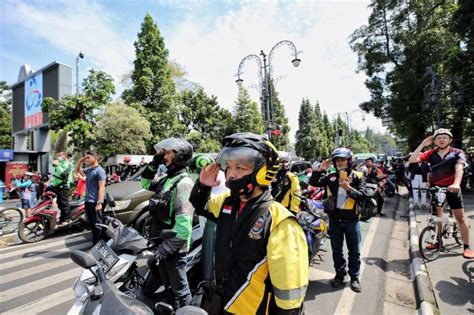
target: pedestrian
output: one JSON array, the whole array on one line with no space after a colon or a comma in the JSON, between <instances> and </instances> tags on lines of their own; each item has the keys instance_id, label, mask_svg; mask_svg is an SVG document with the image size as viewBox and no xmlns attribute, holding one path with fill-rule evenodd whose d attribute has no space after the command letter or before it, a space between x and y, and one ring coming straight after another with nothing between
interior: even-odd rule
<instances>
[{"instance_id":1,"label":"pedestrian","mask_svg":"<svg viewBox=\"0 0 474 315\"><path fill-rule=\"evenodd\" d=\"M80 174L86 178L85 209L90 228L92 232L93 242L94 246L102 237L102 228L95 225L102 223L102 212L104 205L105 188L106 178L106 172L99 164L100 157L95 151L88 151L85 156L80 159L77 164L75 170L76 173ZM82 167L85 163L88 167L84 169Z\"/></svg>"},{"instance_id":2,"label":"pedestrian","mask_svg":"<svg viewBox=\"0 0 474 315\"><path fill-rule=\"evenodd\" d=\"M198 182L194 185L190 200L199 212L214 217L217 223L215 262L216 290L223 293L223 297L213 305L226 314L300 314L308 283L308 249L303 231L292 213L272 198L269 188L279 168L278 153L274 146L267 140L261 136L250 133L237 133L224 138L222 143L223 147L217 158L217 162L203 168ZM216 195L211 195L211 188L219 185L218 177L219 169L225 172L226 185L231 191Z\"/></svg>"},{"instance_id":3,"label":"pedestrian","mask_svg":"<svg viewBox=\"0 0 474 315\"><path fill-rule=\"evenodd\" d=\"M380 216L384 216L386 215L382 212L385 201L383 190L379 181L383 180L384 175L381 169L377 167L374 163L374 157L368 157L365 161L366 172L365 175L366 179L366 183L377 184L376 198L377 204L377 214Z\"/></svg>"},{"instance_id":4,"label":"pedestrian","mask_svg":"<svg viewBox=\"0 0 474 315\"><path fill-rule=\"evenodd\" d=\"M70 212L69 195L69 191L71 187L73 178L73 167L71 162L67 158L67 154L63 152L56 153L56 158L53 163L55 167L54 172L51 183L52 189L55 192L58 206L60 210L60 218L57 225L66 225L69 218Z\"/></svg>"},{"instance_id":5,"label":"pedestrian","mask_svg":"<svg viewBox=\"0 0 474 315\"><path fill-rule=\"evenodd\" d=\"M165 240L156 248L154 256L148 262L151 272L145 281L145 294L152 296L160 284L159 278L167 290L168 296L172 301L174 308L178 308L191 304L192 297L187 277L186 256L191 244L192 230L192 225L194 214L194 209L189 199L193 184L186 168L193 152L192 145L184 139L176 138L169 138L159 142L154 147L157 153L142 173L141 178L142 187L156 193L150 199L148 210L151 217L150 237L156 237L165 229L172 229L176 231L176 236ZM166 176L162 177L157 181L153 180L160 164L165 164L168 170Z\"/></svg>"},{"instance_id":6,"label":"pedestrian","mask_svg":"<svg viewBox=\"0 0 474 315\"><path fill-rule=\"evenodd\" d=\"M289 154L285 153L279 153L280 163L280 168L277 174L275 179L271 185L271 193L273 197L276 201L280 203L294 214L300 211L299 210L300 200L299 196L301 195L300 183L297 175L289 171L289 160L290 162ZM306 176L306 171L303 175Z\"/></svg>"},{"instance_id":7,"label":"pedestrian","mask_svg":"<svg viewBox=\"0 0 474 315\"><path fill-rule=\"evenodd\" d=\"M419 163L409 163L409 168L411 185L413 193L413 197L414 209L418 209L422 208L426 210L428 208L426 202L427 198L427 194L426 190L421 190L429 188L428 181L430 170L430 166L425 162L421 162Z\"/></svg>"},{"instance_id":8,"label":"pedestrian","mask_svg":"<svg viewBox=\"0 0 474 315\"><path fill-rule=\"evenodd\" d=\"M85 174L77 173L74 174L74 178L77 182L76 183L76 188L73 193L73 199L77 200L82 198L85 196L86 188L86 178Z\"/></svg>"},{"instance_id":9,"label":"pedestrian","mask_svg":"<svg viewBox=\"0 0 474 315\"><path fill-rule=\"evenodd\" d=\"M446 195L446 200L458 224L464 245L463 257L469 259L474 259L474 252L469 245L469 228L465 218L462 195L460 186L463 176L464 168L466 165L466 158L463 151L459 149L451 147L453 136L449 129L440 128L434 132L433 136L427 137L418 147L410 158L410 163L428 162L431 166L431 173L429 181L430 186L447 187L448 191ZM439 242L426 245L430 249L435 249L442 245ZM437 207L437 217L443 217L443 207ZM421 153L424 148L429 146L434 142L435 148ZM439 222L438 227L441 232L441 224Z\"/></svg>"},{"instance_id":10,"label":"pedestrian","mask_svg":"<svg viewBox=\"0 0 474 315\"><path fill-rule=\"evenodd\" d=\"M35 185L33 181L34 173L30 172L25 172L23 177L19 180L15 178L15 188L19 191L20 195L21 205L25 212L25 216L28 217L31 215L31 208L35 205L36 201L36 189Z\"/></svg>"},{"instance_id":11,"label":"pedestrian","mask_svg":"<svg viewBox=\"0 0 474 315\"><path fill-rule=\"evenodd\" d=\"M347 265L343 253L343 244L345 238L349 256L348 272L351 279L350 283L352 291L361 292L360 275L360 246L361 236L358 209L358 201L364 200L365 188L365 179L362 173L355 171L351 169L352 152L345 148L336 148L331 155L331 160L327 159L320 166L313 174L310 180L310 184L314 186L326 188L325 197L331 199L332 203L326 202L326 211L330 217L329 230L334 266L336 274L335 278L329 283L336 288L344 284L344 279L347 273L346 269ZM335 167L335 171L327 173L332 163Z\"/></svg>"}]
</instances>

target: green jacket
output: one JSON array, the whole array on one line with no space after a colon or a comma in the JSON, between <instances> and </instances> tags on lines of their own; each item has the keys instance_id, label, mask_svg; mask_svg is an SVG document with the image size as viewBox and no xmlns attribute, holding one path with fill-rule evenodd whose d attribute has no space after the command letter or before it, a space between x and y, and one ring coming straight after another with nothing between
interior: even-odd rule
<instances>
[{"instance_id":1,"label":"green jacket","mask_svg":"<svg viewBox=\"0 0 474 315\"><path fill-rule=\"evenodd\" d=\"M58 187L64 184L67 184L68 188L70 188L73 180L73 175L74 167L71 162L67 160L63 160L60 164L55 167L53 176L52 177L52 181L51 183L53 187Z\"/></svg>"}]
</instances>

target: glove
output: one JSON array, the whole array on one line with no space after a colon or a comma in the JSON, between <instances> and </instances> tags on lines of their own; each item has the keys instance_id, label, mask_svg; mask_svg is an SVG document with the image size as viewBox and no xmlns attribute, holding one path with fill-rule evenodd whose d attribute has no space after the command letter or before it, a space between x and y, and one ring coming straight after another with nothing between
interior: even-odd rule
<instances>
[{"instance_id":1,"label":"glove","mask_svg":"<svg viewBox=\"0 0 474 315\"><path fill-rule=\"evenodd\" d=\"M167 258L169 253L161 246L158 248L153 256L149 258L148 263L150 266L153 265L159 265L159 261Z\"/></svg>"},{"instance_id":2,"label":"glove","mask_svg":"<svg viewBox=\"0 0 474 315\"><path fill-rule=\"evenodd\" d=\"M164 152L159 152L161 153L158 153L154 156L152 161L148 164L151 166L156 170L157 168L158 170L159 165L164 163Z\"/></svg>"}]
</instances>

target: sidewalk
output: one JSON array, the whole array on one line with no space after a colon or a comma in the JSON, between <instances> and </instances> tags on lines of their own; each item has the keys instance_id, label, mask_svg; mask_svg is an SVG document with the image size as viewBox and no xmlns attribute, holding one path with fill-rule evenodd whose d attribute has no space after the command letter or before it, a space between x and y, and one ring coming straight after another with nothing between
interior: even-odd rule
<instances>
[{"instance_id":1,"label":"sidewalk","mask_svg":"<svg viewBox=\"0 0 474 315\"><path fill-rule=\"evenodd\" d=\"M463 247L456 244L454 239L449 239L444 242L448 250L440 254L439 258L431 262L425 262L428 274L440 314L465 314L474 313L474 260L467 260L462 257ZM471 190L463 194L465 214L468 223L471 227L470 232L470 241L471 249L474 245L474 191ZM416 210L415 212L418 234L427 224L427 210Z\"/></svg>"}]
</instances>

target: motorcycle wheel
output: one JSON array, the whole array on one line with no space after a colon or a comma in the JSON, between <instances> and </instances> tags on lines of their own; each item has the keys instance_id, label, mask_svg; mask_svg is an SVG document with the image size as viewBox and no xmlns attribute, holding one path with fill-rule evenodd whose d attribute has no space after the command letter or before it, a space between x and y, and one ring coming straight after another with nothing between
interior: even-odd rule
<instances>
[{"instance_id":1,"label":"motorcycle wheel","mask_svg":"<svg viewBox=\"0 0 474 315\"><path fill-rule=\"evenodd\" d=\"M49 229L48 223L44 220L40 219L36 219L27 223L21 223L18 230L18 235L21 240L26 243L33 243L38 242L44 239L48 235Z\"/></svg>"},{"instance_id":2,"label":"motorcycle wheel","mask_svg":"<svg viewBox=\"0 0 474 315\"><path fill-rule=\"evenodd\" d=\"M133 227L143 236L148 239L150 235L151 221L151 217L148 211L145 211L144 213L140 215L138 219L136 221Z\"/></svg>"}]
</instances>

